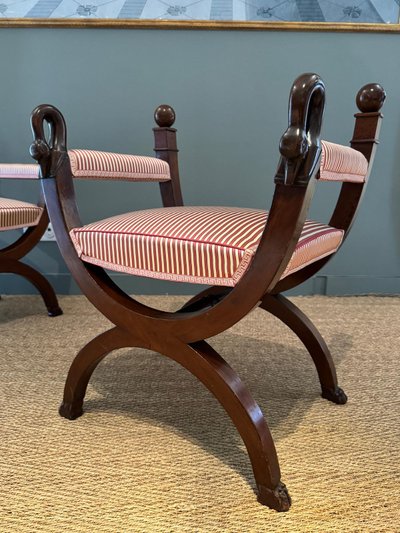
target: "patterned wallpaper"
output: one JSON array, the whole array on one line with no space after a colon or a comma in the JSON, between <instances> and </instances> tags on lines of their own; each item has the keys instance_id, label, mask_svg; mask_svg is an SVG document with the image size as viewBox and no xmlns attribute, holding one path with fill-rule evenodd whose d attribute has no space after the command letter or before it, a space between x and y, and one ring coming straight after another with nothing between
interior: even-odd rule
<instances>
[{"instance_id":1,"label":"patterned wallpaper","mask_svg":"<svg viewBox=\"0 0 400 533\"><path fill-rule=\"evenodd\" d=\"M200 20L294 21L340 22L397 23L399 19L400 0L0 0L0 18L92 18L137 19Z\"/></svg>"}]
</instances>

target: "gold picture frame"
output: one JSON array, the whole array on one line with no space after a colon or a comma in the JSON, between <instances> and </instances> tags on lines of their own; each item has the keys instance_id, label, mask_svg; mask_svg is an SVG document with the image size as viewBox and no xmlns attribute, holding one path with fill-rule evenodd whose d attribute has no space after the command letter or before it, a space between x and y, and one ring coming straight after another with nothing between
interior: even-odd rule
<instances>
[{"instance_id":1,"label":"gold picture frame","mask_svg":"<svg viewBox=\"0 0 400 533\"><path fill-rule=\"evenodd\" d=\"M198 0L118 0L28 0L0 0L0 27L122 28L155 29L239 30L364 32L400 33L400 0L310 0L240 0ZM205 14L211 19L203 19ZM297 17L304 20L291 20Z\"/></svg>"}]
</instances>

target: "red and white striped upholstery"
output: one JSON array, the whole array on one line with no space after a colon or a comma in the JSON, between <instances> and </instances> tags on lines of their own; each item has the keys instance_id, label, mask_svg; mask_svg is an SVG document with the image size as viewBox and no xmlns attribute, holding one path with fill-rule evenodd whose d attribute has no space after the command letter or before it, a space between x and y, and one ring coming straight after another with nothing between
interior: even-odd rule
<instances>
[{"instance_id":1,"label":"red and white striped upholstery","mask_svg":"<svg viewBox=\"0 0 400 533\"><path fill-rule=\"evenodd\" d=\"M161 279L213 285L235 286L250 265L262 234L268 213L262 210L224 207L172 207L133 212L117 216L74 229L69 233L79 255L83 260L112 270ZM307 221L296 249L285 272L284 277L309 264L336 251L343 238L343 231L312 221Z\"/></svg>"},{"instance_id":2,"label":"red and white striped upholstery","mask_svg":"<svg viewBox=\"0 0 400 533\"><path fill-rule=\"evenodd\" d=\"M154 157L141 156L111 153L98 151L75 149L68 152L73 176L77 178L104 179L110 179L140 181L167 181L171 179L170 176L169 166L166 162Z\"/></svg>"},{"instance_id":3,"label":"red and white striped upholstery","mask_svg":"<svg viewBox=\"0 0 400 533\"><path fill-rule=\"evenodd\" d=\"M362 153L349 147L325 141L321 141L322 151L320 166L320 180L325 181L336 181L361 183L365 182L368 171L368 161Z\"/></svg>"},{"instance_id":4,"label":"red and white striped upholstery","mask_svg":"<svg viewBox=\"0 0 400 533\"><path fill-rule=\"evenodd\" d=\"M35 164L0 164L0 179L4 178L31 179L38 179L39 173L39 166Z\"/></svg>"},{"instance_id":5,"label":"red and white striped upholstery","mask_svg":"<svg viewBox=\"0 0 400 533\"><path fill-rule=\"evenodd\" d=\"M31 226L36 226L44 209L36 205L12 199L0 198L0 230L7 230Z\"/></svg>"}]
</instances>

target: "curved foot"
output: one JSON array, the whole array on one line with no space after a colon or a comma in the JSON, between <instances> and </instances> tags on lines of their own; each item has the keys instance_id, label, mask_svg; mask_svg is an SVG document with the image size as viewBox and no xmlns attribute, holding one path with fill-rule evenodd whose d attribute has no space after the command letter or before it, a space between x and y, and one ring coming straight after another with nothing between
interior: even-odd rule
<instances>
[{"instance_id":1,"label":"curved foot","mask_svg":"<svg viewBox=\"0 0 400 533\"><path fill-rule=\"evenodd\" d=\"M50 317L54 317L62 315L63 313L62 309L58 306L56 307L51 307L47 308L49 318Z\"/></svg>"},{"instance_id":2,"label":"curved foot","mask_svg":"<svg viewBox=\"0 0 400 533\"><path fill-rule=\"evenodd\" d=\"M321 395L323 398L328 400L334 403L342 405L342 404L346 404L348 399L346 394L345 393L341 388L337 386L337 387L329 389L330 388L322 388L322 391Z\"/></svg>"},{"instance_id":3,"label":"curved foot","mask_svg":"<svg viewBox=\"0 0 400 533\"><path fill-rule=\"evenodd\" d=\"M288 511L291 505L291 498L285 485L281 481L273 490L263 486L258 485L258 502L280 512Z\"/></svg>"},{"instance_id":4,"label":"curved foot","mask_svg":"<svg viewBox=\"0 0 400 533\"><path fill-rule=\"evenodd\" d=\"M80 417L83 413L83 407L82 409L83 402L77 403L72 404L72 403L63 402L60 406L59 411L59 413L61 416L70 420L73 420Z\"/></svg>"}]
</instances>

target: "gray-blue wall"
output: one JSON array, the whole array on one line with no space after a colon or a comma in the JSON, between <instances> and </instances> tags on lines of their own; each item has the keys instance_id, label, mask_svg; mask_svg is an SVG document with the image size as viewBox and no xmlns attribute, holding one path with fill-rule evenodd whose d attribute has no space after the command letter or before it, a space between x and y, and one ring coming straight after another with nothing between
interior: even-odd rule
<instances>
[{"instance_id":1,"label":"gray-blue wall","mask_svg":"<svg viewBox=\"0 0 400 533\"><path fill-rule=\"evenodd\" d=\"M1 133L0 138L0 160L6 162L29 162L28 148L31 141L29 114L38 103L52 103L61 109L67 119L69 146L146 154L152 154L153 109L160 103L170 103L176 110L183 193L187 204L235 205L268 208L273 190L273 176L277 164L279 137L286 128L288 91L293 80L301 72L314 71L321 75L328 86L323 138L346 144L352 135L355 93L367 82L380 82L387 92L380 146L366 196L355 227L340 253L329 263L315 280L305 285L301 293L321 292L331 294L400 293L400 34L220 31L184 31L77 29L0 29L1 71L0 98ZM83 218L86 222L129 210L160 205L157 185L86 182L77 184ZM45 242L29 255L29 262L49 276L59 292L76 291L54 243ZM129 278L122 281L123 286L136 293L193 292L193 287L179 284L164 284L138 278ZM320 184L311 215L326 221L338 190L333 184ZM30 200L36 200L36 183L13 183L3 180L0 184L0 195ZM0 279L0 293L31 292L29 285L17 277L2 275ZM2 243L7 242L17 233L1 234Z\"/></svg>"}]
</instances>

